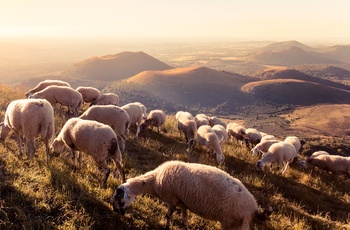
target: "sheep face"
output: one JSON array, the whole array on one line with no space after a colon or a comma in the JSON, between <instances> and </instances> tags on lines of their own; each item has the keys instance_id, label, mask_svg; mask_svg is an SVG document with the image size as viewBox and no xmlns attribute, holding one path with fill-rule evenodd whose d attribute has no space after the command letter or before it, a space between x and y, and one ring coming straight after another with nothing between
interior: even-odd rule
<instances>
[{"instance_id":1,"label":"sheep face","mask_svg":"<svg viewBox=\"0 0 350 230\"><path fill-rule=\"evenodd\" d=\"M5 126L3 121L2 123L1 121L0 126L0 141L4 141L6 138L11 129L11 128Z\"/></svg>"},{"instance_id":2,"label":"sheep face","mask_svg":"<svg viewBox=\"0 0 350 230\"><path fill-rule=\"evenodd\" d=\"M256 157L257 156L259 155L260 151L258 148L254 148L250 151L252 152L252 156Z\"/></svg>"},{"instance_id":3,"label":"sheep face","mask_svg":"<svg viewBox=\"0 0 350 230\"><path fill-rule=\"evenodd\" d=\"M52 143L50 147L52 150L52 154L55 156L59 156L60 153L64 151L65 146L63 142L64 141L60 141L57 139L55 139Z\"/></svg>"},{"instance_id":4,"label":"sheep face","mask_svg":"<svg viewBox=\"0 0 350 230\"><path fill-rule=\"evenodd\" d=\"M115 191L112 198L112 203L113 209L115 212L119 212L122 215L124 215L127 208L128 207L132 204L132 202L136 196L137 195L133 194L127 186L122 184L123 185L118 186Z\"/></svg>"},{"instance_id":5,"label":"sheep face","mask_svg":"<svg viewBox=\"0 0 350 230\"><path fill-rule=\"evenodd\" d=\"M256 163L256 169L257 171L261 171L265 165L265 163L260 160Z\"/></svg>"},{"instance_id":6,"label":"sheep face","mask_svg":"<svg viewBox=\"0 0 350 230\"><path fill-rule=\"evenodd\" d=\"M298 167L301 168L307 168L308 167L307 164L306 160L302 160L298 162Z\"/></svg>"}]
</instances>

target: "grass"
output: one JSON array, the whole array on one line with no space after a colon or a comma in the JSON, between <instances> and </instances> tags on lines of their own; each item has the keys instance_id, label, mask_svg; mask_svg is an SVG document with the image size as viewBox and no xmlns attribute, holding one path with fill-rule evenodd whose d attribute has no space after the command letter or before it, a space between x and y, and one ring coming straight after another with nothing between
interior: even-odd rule
<instances>
[{"instance_id":1,"label":"grass","mask_svg":"<svg viewBox=\"0 0 350 230\"><path fill-rule=\"evenodd\" d=\"M112 173L107 182L107 189L100 188L99 183L101 175L90 156L84 155L81 169L74 170L72 160L62 155L51 160L48 166L45 162L45 151L42 142L37 140L37 150L35 159L29 161L26 156L20 157L17 145L13 137L9 137L4 143L0 144L0 229L156 229L164 229L166 208L164 203L148 195L138 196L124 217L113 212L110 200L115 188L121 181L117 173ZM320 174L311 170L301 170L293 163L283 176L268 170L261 172L255 171L255 163L257 159L252 157L249 151L239 144L229 141L223 145L223 149L226 159L224 164L218 165L213 157L206 154L204 147L196 146L192 154L187 153L184 137L179 135L174 116L168 115L167 121L160 134L152 130L148 130L140 134L139 138L133 139L135 128L131 128L131 133L126 143L126 151L123 158L127 178L133 177L153 169L163 162L174 159L190 162L197 162L216 166L226 171L243 182L255 197L261 207L271 206L274 211L267 221L254 223L252 229L350 229L350 214L350 180L343 176L328 174ZM20 89L16 90L6 87L0 86L0 95L2 99L0 103L0 119L2 120L7 105L12 99L23 98L24 92ZM190 212L189 217L189 229L220 229L220 224L214 221L206 220ZM172 229L182 229L180 212L175 212L173 218ZM56 133L64 123L63 117L56 117ZM112 171L116 172L114 164L110 164ZM317 141L313 140L312 145L317 145Z\"/></svg>"}]
</instances>

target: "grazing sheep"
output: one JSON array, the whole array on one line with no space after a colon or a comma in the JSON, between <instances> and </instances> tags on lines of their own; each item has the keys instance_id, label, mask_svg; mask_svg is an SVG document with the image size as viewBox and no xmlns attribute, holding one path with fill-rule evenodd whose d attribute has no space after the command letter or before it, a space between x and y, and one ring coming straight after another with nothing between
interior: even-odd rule
<instances>
[{"instance_id":1,"label":"grazing sheep","mask_svg":"<svg viewBox=\"0 0 350 230\"><path fill-rule=\"evenodd\" d=\"M176 120L179 120L180 118L183 119L194 120L194 118L192 114L188 112L180 111L179 110L176 114Z\"/></svg>"},{"instance_id":2,"label":"grazing sheep","mask_svg":"<svg viewBox=\"0 0 350 230\"><path fill-rule=\"evenodd\" d=\"M215 125L219 124L225 127L226 130L227 125L228 124L215 116L213 116L209 118L209 125L212 127Z\"/></svg>"},{"instance_id":3,"label":"grazing sheep","mask_svg":"<svg viewBox=\"0 0 350 230\"><path fill-rule=\"evenodd\" d=\"M112 198L112 204L114 211L124 215L126 208L130 206L135 198L139 195L144 194L149 194L167 203L168 209L166 216L166 228L170 227L172 215L177 206L180 206L182 211L182 220L186 229L188 229L188 210L204 218L221 222L221 229L225 230L234 229L240 229L249 230L251 226L252 221L262 213L258 213L258 205L254 197L238 179L234 178L224 171L212 166L194 163L188 163L177 161L169 161L159 166L155 169L144 174L133 178L128 179L126 183L120 185L116 188Z\"/></svg>"},{"instance_id":4,"label":"grazing sheep","mask_svg":"<svg viewBox=\"0 0 350 230\"><path fill-rule=\"evenodd\" d=\"M289 136L285 138L284 142L287 142L292 144L295 148L297 153L298 153L301 147L301 143L299 139L295 136Z\"/></svg>"},{"instance_id":5,"label":"grazing sheep","mask_svg":"<svg viewBox=\"0 0 350 230\"><path fill-rule=\"evenodd\" d=\"M212 128L216 134L218 136L220 145L222 145L228 138L228 134L224 126L223 126L219 124L215 125Z\"/></svg>"},{"instance_id":6,"label":"grazing sheep","mask_svg":"<svg viewBox=\"0 0 350 230\"><path fill-rule=\"evenodd\" d=\"M197 125L196 121L192 119L188 119L188 116L180 116L178 120L178 129L180 132L180 138L181 136L181 131L184 133L187 145L189 146L188 151L190 152L192 151L195 144L195 136L197 132Z\"/></svg>"},{"instance_id":7,"label":"grazing sheep","mask_svg":"<svg viewBox=\"0 0 350 230\"><path fill-rule=\"evenodd\" d=\"M198 114L195 116L195 120L197 124L197 128L203 125L210 125L209 122L210 117L206 116L208 115L202 114Z\"/></svg>"},{"instance_id":8,"label":"grazing sheep","mask_svg":"<svg viewBox=\"0 0 350 230\"><path fill-rule=\"evenodd\" d=\"M127 112L123 109L117 106L111 105L94 105L96 106L89 107L79 118L87 120L94 120L103 123L112 127L118 137L120 137L121 143L121 148L123 152L125 149L126 135L128 131L130 123L130 118Z\"/></svg>"},{"instance_id":9,"label":"grazing sheep","mask_svg":"<svg viewBox=\"0 0 350 230\"><path fill-rule=\"evenodd\" d=\"M260 132L262 135L261 142L262 142L266 140L277 140L275 136L273 135L263 134L265 133Z\"/></svg>"},{"instance_id":10,"label":"grazing sheep","mask_svg":"<svg viewBox=\"0 0 350 230\"><path fill-rule=\"evenodd\" d=\"M236 140L238 144L238 141L242 141L245 139L246 135L245 130L247 129L241 125L240 125L237 123L230 122L229 124L228 122L226 129L229 137L237 139Z\"/></svg>"},{"instance_id":11,"label":"grazing sheep","mask_svg":"<svg viewBox=\"0 0 350 230\"><path fill-rule=\"evenodd\" d=\"M71 149L73 157L75 158L75 150L84 152L91 156L95 161L104 174L101 184L102 187L106 188L106 184L110 171L110 170L106 162L107 157L111 157L115 163L122 178L123 182L125 182L125 177L123 168L121 163L122 161L122 156L119 147L116 134L111 127L96 121L88 120L84 120L77 118L71 118L65 123L60 132L51 145L53 150L53 154L57 155L63 151L65 146L69 147Z\"/></svg>"},{"instance_id":12,"label":"grazing sheep","mask_svg":"<svg viewBox=\"0 0 350 230\"><path fill-rule=\"evenodd\" d=\"M145 121L141 126L141 130L146 130L149 125L155 127L157 127L158 131L159 134L160 130L160 127L165 124L166 117L165 113L161 110L151 110L149 114Z\"/></svg>"},{"instance_id":13,"label":"grazing sheep","mask_svg":"<svg viewBox=\"0 0 350 230\"><path fill-rule=\"evenodd\" d=\"M259 143L261 142L262 137L261 133L257 130L253 128L248 128L245 130L246 136L244 139L244 141L247 147L249 148L251 144L251 147L253 147Z\"/></svg>"},{"instance_id":14,"label":"grazing sheep","mask_svg":"<svg viewBox=\"0 0 350 230\"><path fill-rule=\"evenodd\" d=\"M315 166L319 168L319 169L338 174L344 174L348 177L350 178L350 157L345 157L337 155L332 155L322 154L315 157L307 159L307 163L313 166Z\"/></svg>"},{"instance_id":15,"label":"grazing sheep","mask_svg":"<svg viewBox=\"0 0 350 230\"><path fill-rule=\"evenodd\" d=\"M0 125L2 126L1 133L1 140L5 140L10 130L13 130L17 138L20 153L22 156L22 141L25 141L25 145L27 149L29 159L33 159L35 151L35 147L34 138L40 135L45 145L46 149L46 160L48 163L49 157L49 140L53 137L54 133L54 115L53 108L47 100L41 99L20 99L11 102L6 109L4 122Z\"/></svg>"},{"instance_id":16,"label":"grazing sheep","mask_svg":"<svg viewBox=\"0 0 350 230\"><path fill-rule=\"evenodd\" d=\"M139 102L134 102L137 104L142 108L143 118L144 119L146 119L148 115L147 114L147 107L143 104Z\"/></svg>"},{"instance_id":17,"label":"grazing sheep","mask_svg":"<svg viewBox=\"0 0 350 230\"><path fill-rule=\"evenodd\" d=\"M264 166L268 163L274 163L275 161L278 165L278 170L280 170L281 163L285 164L285 168L282 172L282 176L288 167L289 163L291 163L296 155L297 154L295 148L292 144L285 142L279 142L271 145L267 152L256 164L256 169L260 171ZM272 168L272 164L271 165L270 171Z\"/></svg>"},{"instance_id":18,"label":"grazing sheep","mask_svg":"<svg viewBox=\"0 0 350 230\"><path fill-rule=\"evenodd\" d=\"M64 106L68 106L68 113L73 113L74 117L79 115L79 110L83 105L84 102L81 94L75 90L69 87L65 86L58 86L52 85L54 86L49 86L44 89L41 91L35 93L28 98L34 98L38 99L40 98L45 99L50 102L54 109L57 110L56 104L58 103Z\"/></svg>"},{"instance_id":19,"label":"grazing sheep","mask_svg":"<svg viewBox=\"0 0 350 230\"><path fill-rule=\"evenodd\" d=\"M328 152L324 151L316 151L307 159L312 159L318 156L323 155L331 155ZM307 160L302 160L298 162L298 166L302 168L306 168L304 169L308 168Z\"/></svg>"},{"instance_id":20,"label":"grazing sheep","mask_svg":"<svg viewBox=\"0 0 350 230\"><path fill-rule=\"evenodd\" d=\"M135 124L137 125L137 129L136 132L135 137L138 137L139 131L140 133L140 128L143 117L143 114L141 106L137 103L130 103L120 107L123 109L128 113L130 118L131 124Z\"/></svg>"},{"instance_id":21,"label":"grazing sheep","mask_svg":"<svg viewBox=\"0 0 350 230\"><path fill-rule=\"evenodd\" d=\"M85 87L81 86L76 89L76 91L77 91L81 94L85 103L90 103L96 100L100 97L101 94L99 90L93 87Z\"/></svg>"},{"instance_id":22,"label":"grazing sheep","mask_svg":"<svg viewBox=\"0 0 350 230\"><path fill-rule=\"evenodd\" d=\"M90 106L97 105L112 105L119 106L119 96L113 93L102 93L95 101L91 102Z\"/></svg>"},{"instance_id":23,"label":"grazing sheep","mask_svg":"<svg viewBox=\"0 0 350 230\"><path fill-rule=\"evenodd\" d=\"M27 98L31 95L44 89L49 86L53 85L60 86L64 86L71 87L69 83L59 80L45 80L40 82L39 81L38 85L26 93L25 95Z\"/></svg>"},{"instance_id":24,"label":"grazing sheep","mask_svg":"<svg viewBox=\"0 0 350 230\"><path fill-rule=\"evenodd\" d=\"M272 144L280 142L279 140L263 140L255 146L251 151L253 156L257 156L261 154L259 153L265 154L267 152L269 148Z\"/></svg>"},{"instance_id":25,"label":"grazing sheep","mask_svg":"<svg viewBox=\"0 0 350 230\"><path fill-rule=\"evenodd\" d=\"M206 150L208 153L210 149L211 150L216 154L216 158L218 163L222 163L225 159L224 155L223 155L221 146L220 145L220 141L218 137L212 128L208 125L202 125L204 126L200 126L197 131L197 139L199 144L204 145L206 146Z\"/></svg>"}]
</instances>

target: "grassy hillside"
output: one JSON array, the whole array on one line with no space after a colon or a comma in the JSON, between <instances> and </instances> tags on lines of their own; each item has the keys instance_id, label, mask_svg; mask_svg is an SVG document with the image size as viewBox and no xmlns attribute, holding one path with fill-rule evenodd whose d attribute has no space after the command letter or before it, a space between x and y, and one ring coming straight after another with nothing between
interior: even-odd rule
<instances>
[{"instance_id":1,"label":"grassy hillside","mask_svg":"<svg viewBox=\"0 0 350 230\"><path fill-rule=\"evenodd\" d=\"M121 216L113 212L110 200L115 188L121 181L117 174L113 174L107 181L107 190L99 187L100 174L90 156L84 155L81 169L75 170L71 160L63 155L52 159L48 166L45 162L44 145L38 140L36 159L29 161L26 156L20 157L15 139L11 137L0 145L0 229L156 229L164 229L166 208L165 204L158 200L147 195L137 197L125 216ZM350 197L349 199L350 181L342 176L327 174L319 175L316 171L306 170L301 170L293 163L284 176L269 171L259 172L255 171L255 163L257 159L252 157L248 150L235 142L228 142L224 144L223 149L226 159L224 164L218 165L213 157L206 154L203 147L197 145L193 154L187 154L184 138L179 135L174 116L168 114L167 121L160 134L151 130L141 133L138 139L129 136L123 158L127 178L141 174L155 168L162 162L173 159L206 164L217 166L242 181L255 197L261 207L272 206L274 211L269 220L254 223L252 229L349 229ZM6 106L12 100L21 98L25 91L0 86L0 120L2 120ZM219 229L219 223L203 219L190 212L189 219L189 229ZM181 214L174 212L172 229L181 229ZM313 139L313 142L304 142L304 146L312 147L321 144L322 140ZM56 117L56 133L62 126L65 120L60 117ZM110 163L110 167L115 171L115 166ZM131 135L135 130L131 128Z\"/></svg>"}]
</instances>

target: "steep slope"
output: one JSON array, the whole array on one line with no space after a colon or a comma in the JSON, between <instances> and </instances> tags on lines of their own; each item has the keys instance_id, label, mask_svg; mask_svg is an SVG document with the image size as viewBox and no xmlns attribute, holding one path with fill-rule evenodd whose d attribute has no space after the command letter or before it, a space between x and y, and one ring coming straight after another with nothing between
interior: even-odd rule
<instances>
[{"instance_id":1,"label":"steep slope","mask_svg":"<svg viewBox=\"0 0 350 230\"><path fill-rule=\"evenodd\" d=\"M84 60L65 70L60 74L61 76L68 77L87 79L91 80L112 81L120 80L128 78L143 71L148 70L162 70L171 69L172 67L166 64L143 52L122 52L122 53L97 57L92 57L88 59Z\"/></svg>"}]
</instances>

